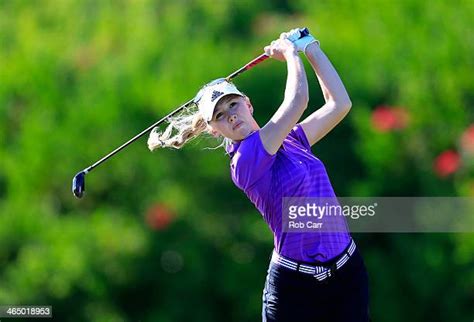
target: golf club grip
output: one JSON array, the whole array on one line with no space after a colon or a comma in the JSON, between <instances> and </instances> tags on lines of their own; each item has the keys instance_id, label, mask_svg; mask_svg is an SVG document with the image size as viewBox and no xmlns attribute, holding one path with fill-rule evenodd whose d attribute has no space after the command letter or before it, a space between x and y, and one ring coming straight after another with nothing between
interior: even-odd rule
<instances>
[{"instance_id":1,"label":"golf club grip","mask_svg":"<svg viewBox=\"0 0 474 322\"><path fill-rule=\"evenodd\" d=\"M269 58L269 56L265 54L262 54L244 66L245 69L247 70L252 68L258 64L264 61Z\"/></svg>"},{"instance_id":2,"label":"golf club grip","mask_svg":"<svg viewBox=\"0 0 474 322\"><path fill-rule=\"evenodd\" d=\"M248 70L252 68L258 64L264 61L269 58L269 56L265 54L261 54L261 55L251 61L244 66L239 69L225 78L229 81L231 81L236 77L243 73L243 72Z\"/></svg>"}]
</instances>

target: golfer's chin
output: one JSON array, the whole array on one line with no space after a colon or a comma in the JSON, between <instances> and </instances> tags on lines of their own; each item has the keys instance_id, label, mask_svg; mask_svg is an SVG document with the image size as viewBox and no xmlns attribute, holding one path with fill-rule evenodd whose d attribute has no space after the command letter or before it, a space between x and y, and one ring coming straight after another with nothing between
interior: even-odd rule
<instances>
[{"instance_id":1,"label":"golfer's chin","mask_svg":"<svg viewBox=\"0 0 474 322\"><path fill-rule=\"evenodd\" d=\"M249 125L245 123L243 123L241 124L232 130L232 140L235 141L241 141L251 134L252 131Z\"/></svg>"}]
</instances>

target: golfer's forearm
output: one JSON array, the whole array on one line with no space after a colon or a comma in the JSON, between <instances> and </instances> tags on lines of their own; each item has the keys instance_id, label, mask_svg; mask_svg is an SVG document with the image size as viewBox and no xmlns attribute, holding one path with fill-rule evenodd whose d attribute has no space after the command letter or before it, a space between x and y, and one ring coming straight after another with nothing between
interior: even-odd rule
<instances>
[{"instance_id":1,"label":"golfer's forearm","mask_svg":"<svg viewBox=\"0 0 474 322\"><path fill-rule=\"evenodd\" d=\"M287 78L284 97L284 102L286 106L291 106L300 108L304 110L307 105L309 96L308 91L308 86L306 74L304 68L302 61L299 56L295 53L294 55L287 57Z\"/></svg>"},{"instance_id":2,"label":"golfer's forearm","mask_svg":"<svg viewBox=\"0 0 474 322\"><path fill-rule=\"evenodd\" d=\"M296 52L286 57L288 73L285 91L285 96L283 102L267 124L260 130L260 137L267 152L272 155L277 152L285 138L301 117L307 107L308 101L308 87L303 64Z\"/></svg>"},{"instance_id":3,"label":"golfer's forearm","mask_svg":"<svg viewBox=\"0 0 474 322\"><path fill-rule=\"evenodd\" d=\"M333 101L335 105L344 107L351 106L351 102L348 94L337 72L327 57L320 48L318 44L314 43L307 46L306 55L312 67L316 74L326 102Z\"/></svg>"}]
</instances>

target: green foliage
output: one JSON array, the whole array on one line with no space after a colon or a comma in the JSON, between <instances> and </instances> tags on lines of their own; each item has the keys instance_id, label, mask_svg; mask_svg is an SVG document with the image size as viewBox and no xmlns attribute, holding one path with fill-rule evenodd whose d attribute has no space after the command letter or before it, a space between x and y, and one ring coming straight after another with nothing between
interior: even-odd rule
<instances>
[{"instance_id":1,"label":"green foliage","mask_svg":"<svg viewBox=\"0 0 474 322\"><path fill-rule=\"evenodd\" d=\"M347 119L313 149L325 163L337 194L343 196L468 196L474 194L472 155L462 154L461 168L454 174L440 179L432 169L436 156L446 149L461 150L459 137L473 120L474 65L473 2L421 1L272 1L87 1L0 1L0 304L53 304L53 314L59 321L246 321L259 319L262 287L272 245L271 233L245 195L233 186L229 176L228 159L221 150L206 150L202 147L217 145L213 140L199 140L180 151L164 150L150 154L143 138L86 177L87 196L79 201L72 197L69 184L74 174L192 97L204 82L226 75L247 62L281 32L296 26L308 26L336 67L351 96L353 108ZM383 321L462 321L472 319L474 272L472 234L363 234L355 235L369 270L373 319ZM262 124L268 120L283 97L286 69L282 63L269 61L235 81L252 100L257 120ZM380 105L401 107L409 114L408 124L401 130L381 132L372 124L373 110ZM324 103L316 79L307 67L311 87L311 104L316 108ZM150 229L150 216L169 216L170 222L158 222L158 230ZM155 205L164 205L170 214L152 212Z\"/></svg>"}]
</instances>

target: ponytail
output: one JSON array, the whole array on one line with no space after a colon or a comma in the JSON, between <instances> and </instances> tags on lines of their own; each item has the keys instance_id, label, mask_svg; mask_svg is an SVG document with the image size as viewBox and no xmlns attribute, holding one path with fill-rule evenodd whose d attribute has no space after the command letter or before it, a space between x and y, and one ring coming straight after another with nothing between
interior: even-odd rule
<instances>
[{"instance_id":1,"label":"ponytail","mask_svg":"<svg viewBox=\"0 0 474 322\"><path fill-rule=\"evenodd\" d=\"M207 129L207 124L202 115L198 111L195 114L180 116L170 119L169 124L164 132L160 132L158 127L155 127L151 132L148 141L148 148L152 151L159 148L167 148L167 147L179 149L188 142L197 137Z\"/></svg>"}]
</instances>

